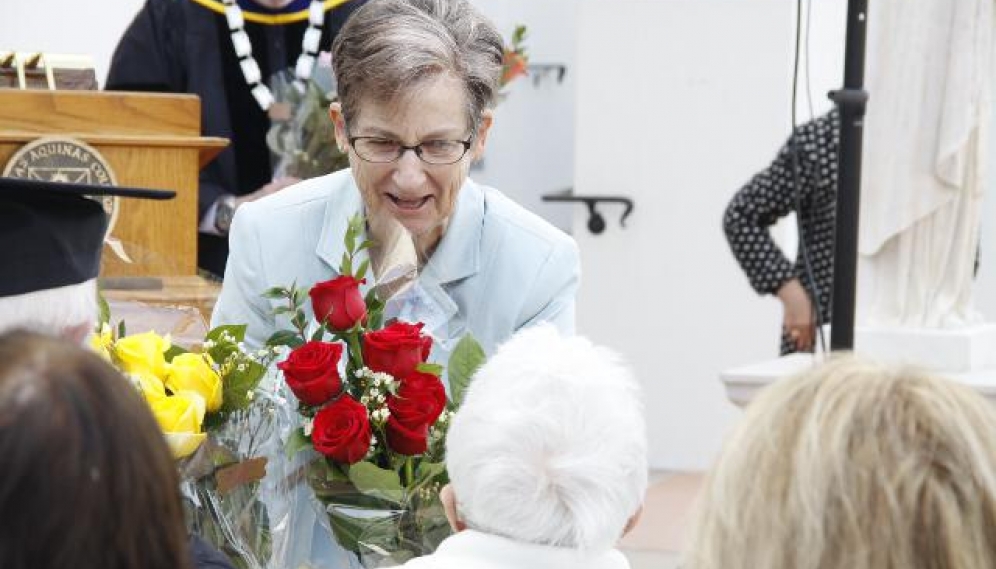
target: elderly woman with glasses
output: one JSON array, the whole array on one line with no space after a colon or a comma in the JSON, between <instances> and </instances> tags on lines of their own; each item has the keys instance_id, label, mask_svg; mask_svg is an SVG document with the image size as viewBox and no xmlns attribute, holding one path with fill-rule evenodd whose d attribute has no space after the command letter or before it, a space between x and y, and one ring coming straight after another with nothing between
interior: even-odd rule
<instances>
[{"instance_id":1,"label":"elderly woman with glasses","mask_svg":"<svg viewBox=\"0 0 996 569\"><path fill-rule=\"evenodd\" d=\"M374 273L383 279L399 250L407 251L418 276L388 303L386 317L423 322L435 341L431 360L444 362L460 336L471 332L489 353L518 329L541 322L551 322L563 332L573 332L575 295L579 280L579 255L574 240L494 189L479 185L467 178L471 163L482 155L493 120L492 110L502 70L503 42L495 27L465 0L378 0L358 8L336 38L332 55L340 100L329 107L338 145L348 152L350 169L305 181L286 191L240 207L231 229L231 252L222 293L212 318L213 323L248 323L248 342L262 344L281 323L271 314L276 304L260 295L272 286L307 285L333 278L344 251L343 238L349 219L359 212L365 216L367 236L379 245L370 252ZM398 234L406 235L405 247L394 246Z\"/></svg>"}]
</instances>

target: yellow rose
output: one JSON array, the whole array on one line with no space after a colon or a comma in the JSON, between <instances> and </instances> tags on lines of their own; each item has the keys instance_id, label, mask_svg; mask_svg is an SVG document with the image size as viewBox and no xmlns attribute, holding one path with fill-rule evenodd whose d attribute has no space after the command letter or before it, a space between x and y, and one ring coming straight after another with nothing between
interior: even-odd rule
<instances>
[{"instance_id":1,"label":"yellow rose","mask_svg":"<svg viewBox=\"0 0 996 569\"><path fill-rule=\"evenodd\" d=\"M171 396L148 400L153 413L165 435L167 441L175 458L182 458L192 453L205 440L205 435L200 432L206 408L204 399L198 393L190 391L180 391Z\"/></svg>"},{"instance_id":2,"label":"yellow rose","mask_svg":"<svg viewBox=\"0 0 996 569\"><path fill-rule=\"evenodd\" d=\"M147 372L140 372L133 374L129 374L136 387L147 401L150 401L166 397L165 385L159 378Z\"/></svg>"},{"instance_id":3,"label":"yellow rose","mask_svg":"<svg viewBox=\"0 0 996 569\"><path fill-rule=\"evenodd\" d=\"M124 372L136 374L144 372L150 373L157 377L162 378L166 375L166 363L164 353L171 347L168 337L164 338L152 332L132 335L119 339L114 346L115 355L120 362Z\"/></svg>"},{"instance_id":4,"label":"yellow rose","mask_svg":"<svg viewBox=\"0 0 996 569\"><path fill-rule=\"evenodd\" d=\"M210 358L207 354L185 353L174 357L171 363L167 365L167 373L165 384L171 391L176 392L187 390L196 392L205 399L207 412L216 411L222 406L222 381L220 375L210 366Z\"/></svg>"},{"instance_id":5,"label":"yellow rose","mask_svg":"<svg viewBox=\"0 0 996 569\"><path fill-rule=\"evenodd\" d=\"M90 347L107 361L111 361L111 357L110 352L113 348L113 334L109 325L106 322L101 325L101 329L97 332L91 335L90 340Z\"/></svg>"}]
</instances>

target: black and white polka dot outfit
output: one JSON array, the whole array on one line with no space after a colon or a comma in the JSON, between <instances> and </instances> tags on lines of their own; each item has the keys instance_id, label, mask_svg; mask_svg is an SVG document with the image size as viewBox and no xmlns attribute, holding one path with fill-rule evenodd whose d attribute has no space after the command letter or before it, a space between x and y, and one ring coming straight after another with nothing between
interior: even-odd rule
<instances>
[{"instance_id":1,"label":"black and white polka dot outfit","mask_svg":"<svg viewBox=\"0 0 996 569\"><path fill-rule=\"evenodd\" d=\"M769 167L756 175L735 194L724 215L724 230L733 253L754 289L760 294L774 294L788 280L797 277L821 310L823 323L828 322L832 281L834 223L839 141L839 115L835 110L798 127ZM769 229L777 220L793 211L797 213L802 228L797 256L793 264L772 240ZM798 152L799 189L797 198L794 185L792 147L794 143ZM781 345L781 354L795 351L794 344L783 329ZM806 273L802 248L807 248L812 267L812 278Z\"/></svg>"}]
</instances>

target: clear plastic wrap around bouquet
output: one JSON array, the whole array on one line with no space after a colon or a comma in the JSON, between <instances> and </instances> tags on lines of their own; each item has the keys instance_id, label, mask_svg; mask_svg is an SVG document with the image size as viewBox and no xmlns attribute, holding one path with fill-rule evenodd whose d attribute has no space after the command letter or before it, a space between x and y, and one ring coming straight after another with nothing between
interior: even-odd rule
<instances>
[{"instance_id":1,"label":"clear plastic wrap around bouquet","mask_svg":"<svg viewBox=\"0 0 996 569\"><path fill-rule=\"evenodd\" d=\"M440 465L418 468L426 478L424 487L420 489L398 488L392 496L390 492L379 492L377 487L357 486L350 477L320 458L310 464L308 472L308 482L316 496L325 507L334 537L341 546L357 555L362 564L367 567L387 566L402 563L411 558L432 553L438 545L451 531L438 496L440 477L445 475ZM362 461L350 469L352 478L357 479L367 476L373 479L384 475L377 467Z\"/></svg>"},{"instance_id":2,"label":"clear plastic wrap around bouquet","mask_svg":"<svg viewBox=\"0 0 996 569\"><path fill-rule=\"evenodd\" d=\"M246 326L222 326L209 331L202 344L193 350L173 345L169 336L150 332L127 335L123 323L113 330L105 320L92 340L93 347L131 379L150 407L178 464L188 529L227 555L237 567L244 569L262 569L268 566L271 555L270 525L261 495L261 484L266 472L267 458L262 454L274 439L276 398L259 386L275 353L271 349L248 352L242 344Z\"/></svg>"},{"instance_id":3,"label":"clear plastic wrap around bouquet","mask_svg":"<svg viewBox=\"0 0 996 569\"><path fill-rule=\"evenodd\" d=\"M271 82L277 102L271 110L272 125L266 136L267 145L275 157L274 178L291 177L306 179L331 173L349 166L347 154L339 149L334 140L334 126L328 115L329 104L336 99L336 95L330 66L320 61L315 68L312 79L307 82L298 82L287 70L274 75Z\"/></svg>"},{"instance_id":4,"label":"clear plastic wrap around bouquet","mask_svg":"<svg viewBox=\"0 0 996 569\"><path fill-rule=\"evenodd\" d=\"M211 428L204 443L190 456L181 460L181 486L186 508L187 528L227 555L236 567L243 569L263 569L270 566L272 551L271 525L264 499L263 481L267 471L267 458L263 453L263 448L275 434L275 423L272 411L273 402L261 390L247 408L231 415L221 424Z\"/></svg>"},{"instance_id":5,"label":"clear plastic wrap around bouquet","mask_svg":"<svg viewBox=\"0 0 996 569\"><path fill-rule=\"evenodd\" d=\"M268 343L292 347L287 359L277 365L298 402L301 425L289 436L287 453L315 451L303 472L310 487L324 508L334 539L368 567L393 565L430 552L450 533L437 493L448 480L442 456L447 428L471 375L484 360L483 349L469 336L462 338L452 353L448 364L449 398L442 379L444 367L428 363L433 341L423 330L423 324L398 321L382 326L384 303L373 286L364 297L359 286L365 284L369 265L363 252L374 244L368 240L358 244L364 233L364 220L354 217L345 236L345 253L337 277L307 289L277 287L266 292L266 297L288 301L277 310L295 329L276 332ZM309 322L304 307L309 296L316 322Z\"/></svg>"}]
</instances>

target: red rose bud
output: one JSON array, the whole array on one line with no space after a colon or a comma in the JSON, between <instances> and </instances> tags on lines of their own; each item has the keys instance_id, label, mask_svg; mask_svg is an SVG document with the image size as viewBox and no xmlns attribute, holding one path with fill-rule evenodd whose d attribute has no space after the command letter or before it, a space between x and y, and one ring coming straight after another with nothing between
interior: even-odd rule
<instances>
[{"instance_id":1,"label":"red rose bud","mask_svg":"<svg viewBox=\"0 0 996 569\"><path fill-rule=\"evenodd\" d=\"M311 341L293 350L285 361L278 363L277 367L282 371L286 382L297 398L303 403L310 406L322 405L337 395L343 385L337 367L344 348L341 344Z\"/></svg>"},{"instance_id":2,"label":"red rose bud","mask_svg":"<svg viewBox=\"0 0 996 569\"><path fill-rule=\"evenodd\" d=\"M366 407L347 395L320 409L314 419L311 437L313 446L316 451L340 463L353 464L363 459L369 450L372 436Z\"/></svg>"},{"instance_id":3,"label":"red rose bud","mask_svg":"<svg viewBox=\"0 0 996 569\"><path fill-rule=\"evenodd\" d=\"M349 330L358 323L365 321L367 314L367 307L358 286L366 280L358 280L349 275L343 275L315 285L309 291L314 313L317 320L327 324L333 331L342 331Z\"/></svg>"},{"instance_id":4,"label":"red rose bud","mask_svg":"<svg viewBox=\"0 0 996 569\"><path fill-rule=\"evenodd\" d=\"M417 455L426 453L429 427L434 423L445 408L446 402L445 390L441 381L437 376L416 371L401 380L397 395L388 397L388 408L391 413L386 426L387 444L393 451L406 455Z\"/></svg>"},{"instance_id":5,"label":"red rose bud","mask_svg":"<svg viewBox=\"0 0 996 569\"><path fill-rule=\"evenodd\" d=\"M418 364L426 361L431 350L432 342L431 337L421 335L423 323L411 324L398 321L381 330L364 334L363 343L363 356L366 366L376 372L383 372L400 379L414 372Z\"/></svg>"},{"instance_id":6,"label":"red rose bud","mask_svg":"<svg viewBox=\"0 0 996 569\"><path fill-rule=\"evenodd\" d=\"M397 394L388 398L387 404L392 416L400 423L410 428L420 425L430 426L434 423L445 408L447 399L444 386L438 377L431 374L415 371L401 379Z\"/></svg>"},{"instance_id":7,"label":"red rose bud","mask_svg":"<svg viewBox=\"0 0 996 569\"><path fill-rule=\"evenodd\" d=\"M418 425L414 428L408 428L402 424L392 416L388 420L386 427L386 437L388 446L395 452L403 455L414 456L423 454L427 451L428 443L428 425Z\"/></svg>"}]
</instances>

